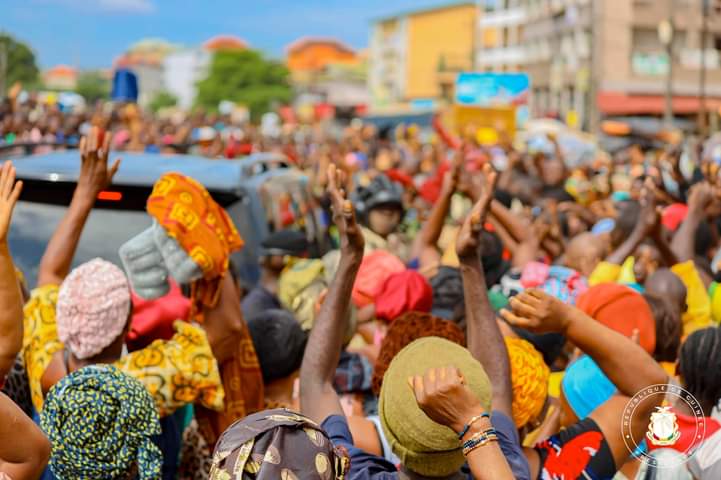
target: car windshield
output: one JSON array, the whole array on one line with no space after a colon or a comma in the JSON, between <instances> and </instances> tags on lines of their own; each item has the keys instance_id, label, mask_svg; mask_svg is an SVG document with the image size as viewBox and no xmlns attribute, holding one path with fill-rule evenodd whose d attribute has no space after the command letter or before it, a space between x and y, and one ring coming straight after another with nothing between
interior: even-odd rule
<instances>
[{"instance_id":1,"label":"car windshield","mask_svg":"<svg viewBox=\"0 0 721 480\"><path fill-rule=\"evenodd\" d=\"M35 288L39 264L48 242L68 208L62 206L20 201L16 207L9 235L10 248L16 265L23 271L29 288ZM118 250L123 243L146 228L151 224L151 218L143 211L94 209L90 214L73 261L73 267L97 257L101 257L120 266Z\"/></svg>"}]
</instances>

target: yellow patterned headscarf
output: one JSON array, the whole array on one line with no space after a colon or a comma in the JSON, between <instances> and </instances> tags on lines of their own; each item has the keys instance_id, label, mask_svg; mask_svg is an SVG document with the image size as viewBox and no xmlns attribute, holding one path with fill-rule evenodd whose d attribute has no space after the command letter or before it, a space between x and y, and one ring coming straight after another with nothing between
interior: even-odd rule
<instances>
[{"instance_id":1,"label":"yellow patterned headscarf","mask_svg":"<svg viewBox=\"0 0 721 480\"><path fill-rule=\"evenodd\" d=\"M527 341L516 338L506 337L505 340L510 360L513 395L512 405L514 421L518 428L524 427L527 423L541 414L548 395L548 381L550 373L549 367L544 363L543 356Z\"/></svg>"},{"instance_id":2,"label":"yellow patterned headscarf","mask_svg":"<svg viewBox=\"0 0 721 480\"><path fill-rule=\"evenodd\" d=\"M192 178L176 173L169 173L162 176L155 184L147 203L147 211L167 231L168 235L176 239L189 256L199 265L204 277L191 285L191 297L193 301L191 316L198 320L202 320L202 307L214 307L218 300L220 282L228 268L230 253L241 248L243 241L230 218L223 208L214 201L205 187Z\"/></svg>"}]
</instances>

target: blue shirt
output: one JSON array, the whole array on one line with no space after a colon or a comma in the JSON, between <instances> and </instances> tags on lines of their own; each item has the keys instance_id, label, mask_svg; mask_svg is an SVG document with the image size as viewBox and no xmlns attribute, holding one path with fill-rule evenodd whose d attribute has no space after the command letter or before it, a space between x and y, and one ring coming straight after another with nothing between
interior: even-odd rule
<instances>
[{"instance_id":1,"label":"blue shirt","mask_svg":"<svg viewBox=\"0 0 721 480\"><path fill-rule=\"evenodd\" d=\"M245 297L242 301L241 305L243 316L247 319L271 309L281 309L282 307L278 298L263 287L261 286L255 286Z\"/></svg>"},{"instance_id":2,"label":"blue shirt","mask_svg":"<svg viewBox=\"0 0 721 480\"><path fill-rule=\"evenodd\" d=\"M390 480L399 478L397 467L381 457L369 454L355 447L352 435L345 417L337 415L329 416L323 423L322 427L336 446L342 446L346 448L351 459L348 480ZM492 412L491 422L497 433L499 445L514 475L517 480L530 480L530 471L528 462L522 450L517 430L513 421L501 412ZM469 480L474 479L468 467L464 466L462 471Z\"/></svg>"}]
</instances>

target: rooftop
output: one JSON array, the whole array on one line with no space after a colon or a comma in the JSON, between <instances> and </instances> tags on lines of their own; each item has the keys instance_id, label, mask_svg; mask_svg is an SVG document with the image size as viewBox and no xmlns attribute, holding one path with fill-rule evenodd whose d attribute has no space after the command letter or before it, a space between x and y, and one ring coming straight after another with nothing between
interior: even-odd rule
<instances>
[{"instance_id":1,"label":"rooftop","mask_svg":"<svg viewBox=\"0 0 721 480\"><path fill-rule=\"evenodd\" d=\"M371 18L371 23L379 23L399 18L428 13L441 10L464 6L476 6L476 3L472 1L462 0L463 1L455 0L451 0L439 4L421 8L404 10L392 15L387 15L379 17Z\"/></svg>"},{"instance_id":2,"label":"rooftop","mask_svg":"<svg viewBox=\"0 0 721 480\"><path fill-rule=\"evenodd\" d=\"M340 50L350 53L356 53L353 49L341 41L331 37L322 37L307 36L297 39L286 47L286 52L291 52L302 49L315 44L331 44L335 46Z\"/></svg>"},{"instance_id":3,"label":"rooftop","mask_svg":"<svg viewBox=\"0 0 721 480\"><path fill-rule=\"evenodd\" d=\"M218 35L206 41L203 45L204 48L211 51L222 50L243 50L248 48L248 43L244 40L236 36L230 35Z\"/></svg>"},{"instance_id":4,"label":"rooftop","mask_svg":"<svg viewBox=\"0 0 721 480\"><path fill-rule=\"evenodd\" d=\"M77 69L67 65L57 65L45 71L44 74L46 76L61 76L72 77L77 76L78 72Z\"/></svg>"}]
</instances>

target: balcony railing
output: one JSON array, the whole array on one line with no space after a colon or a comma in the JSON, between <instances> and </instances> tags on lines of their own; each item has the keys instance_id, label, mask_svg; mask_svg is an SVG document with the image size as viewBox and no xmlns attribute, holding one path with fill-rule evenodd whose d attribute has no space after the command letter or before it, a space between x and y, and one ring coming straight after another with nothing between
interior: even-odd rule
<instances>
[{"instance_id":1,"label":"balcony railing","mask_svg":"<svg viewBox=\"0 0 721 480\"><path fill-rule=\"evenodd\" d=\"M527 54L526 49L520 46L515 46L513 47L505 47L481 50L477 55L477 63L482 66L485 65L489 66L498 65L515 65L524 63L527 58Z\"/></svg>"},{"instance_id":2,"label":"balcony railing","mask_svg":"<svg viewBox=\"0 0 721 480\"><path fill-rule=\"evenodd\" d=\"M485 13L479 17L479 27L504 27L518 25L525 23L528 19L528 15L526 9L520 8L511 8L513 9L501 10L495 12Z\"/></svg>"}]
</instances>

